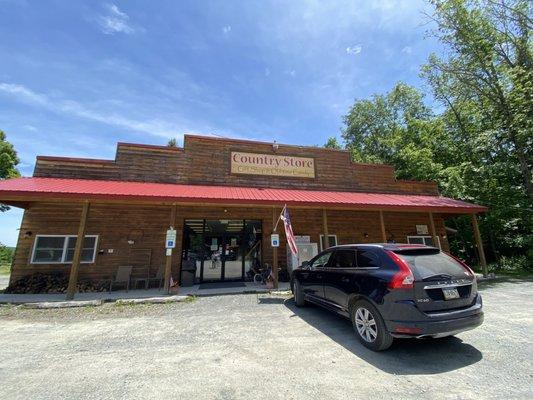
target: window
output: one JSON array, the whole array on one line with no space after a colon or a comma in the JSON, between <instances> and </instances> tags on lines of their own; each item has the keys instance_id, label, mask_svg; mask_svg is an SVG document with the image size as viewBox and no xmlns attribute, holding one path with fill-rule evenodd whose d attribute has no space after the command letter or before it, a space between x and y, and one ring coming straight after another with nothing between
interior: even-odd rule
<instances>
[{"instance_id":1,"label":"window","mask_svg":"<svg viewBox=\"0 0 533 400\"><path fill-rule=\"evenodd\" d=\"M344 249L342 250L336 250L334 257L334 261L332 264L332 268L355 268L355 250Z\"/></svg>"},{"instance_id":2,"label":"window","mask_svg":"<svg viewBox=\"0 0 533 400\"><path fill-rule=\"evenodd\" d=\"M313 268L326 266L329 260L332 253L333 252L325 252L327 253L319 254L309 265Z\"/></svg>"},{"instance_id":3,"label":"window","mask_svg":"<svg viewBox=\"0 0 533 400\"><path fill-rule=\"evenodd\" d=\"M433 242L433 238L430 236L426 236L418 235L416 236L407 236L407 242L410 244L420 244L430 246L434 246ZM440 240L438 236L437 239L437 247L440 248Z\"/></svg>"},{"instance_id":4,"label":"window","mask_svg":"<svg viewBox=\"0 0 533 400\"><path fill-rule=\"evenodd\" d=\"M378 256L373 250L369 249L357 249L357 268L365 269L372 268L379 268L381 264Z\"/></svg>"},{"instance_id":5,"label":"window","mask_svg":"<svg viewBox=\"0 0 533 400\"><path fill-rule=\"evenodd\" d=\"M73 258L77 237L74 235L37 235L35 241L32 257L32 263L50 264L55 263L71 263ZM81 256L81 263L93 263L95 259L98 235L85 235Z\"/></svg>"},{"instance_id":6,"label":"window","mask_svg":"<svg viewBox=\"0 0 533 400\"><path fill-rule=\"evenodd\" d=\"M465 268L452 258L445 254L436 250L421 249L421 250L401 252L395 253L401 258L406 261L414 272L419 275L420 279L425 279L436 275L447 274L455 278L467 276L469 275Z\"/></svg>"},{"instance_id":7,"label":"window","mask_svg":"<svg viewBox=\"0 0 533 400\"><path fill-rule=\"evenodd\" d=\"M337 244L337 236L335 235L328 235L328 246L324 246L324 236L322 233L320 236L320 251L324 250L330 247L338 245Z\"/></svg>"}]
</instances>

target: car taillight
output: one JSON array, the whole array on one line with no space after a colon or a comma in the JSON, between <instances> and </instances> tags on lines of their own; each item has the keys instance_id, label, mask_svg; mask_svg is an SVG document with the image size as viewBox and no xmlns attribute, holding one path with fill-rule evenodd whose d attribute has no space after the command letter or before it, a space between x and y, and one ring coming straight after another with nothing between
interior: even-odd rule
<instances>
[{"instance_id":1,"label":"car taillight","mask_svg":"<svg viewBox=\"0 0 533 400\"><path fill-rule=\"evenodd\" d=\"M457 262L473 277L475 276L474 271L462 260L449 253L446 253L448 256L452 258Z\"/></svg>"},{"instance_id":2,"label":"car taillight","mask_svg":"<svg viewBox=\"0 0 533 400\"><path fill-rule=\"evenodd\" d=\"M388 289L409 289L413 288L414 284L414 278L413 274L406 261L399 257L398 255L391 251L387 251L389 256L399 268L399 270L392 278L388 285Z\"/></svg>"}]
</instances>

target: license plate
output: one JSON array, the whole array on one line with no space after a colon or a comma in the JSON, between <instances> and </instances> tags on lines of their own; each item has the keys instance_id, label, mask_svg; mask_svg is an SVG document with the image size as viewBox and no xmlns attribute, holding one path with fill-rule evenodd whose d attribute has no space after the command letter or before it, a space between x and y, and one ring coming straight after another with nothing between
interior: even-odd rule
<instances>
[{"instance_id":1,"label":"license plate","mask_svg":"<svg viewBox=\"0 0 533 400\"><path fill-rule=\"evenodd\" d=\"M449 300L456 299L460 297L457 289L455 288L442 288L444 297L445 300Z\"/></svg>"}]
</instances>

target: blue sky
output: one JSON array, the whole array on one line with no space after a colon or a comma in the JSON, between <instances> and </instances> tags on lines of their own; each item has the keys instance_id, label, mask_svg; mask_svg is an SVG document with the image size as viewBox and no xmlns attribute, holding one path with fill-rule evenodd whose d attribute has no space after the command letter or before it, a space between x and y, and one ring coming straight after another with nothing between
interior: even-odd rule
<instances>
[{"instance_id":1,"label":"blue sky","mask_svg":"<svg viewBox=\"0 0 533 400\"><path fill-rule=\"evenodd\" d=\"M0 126L18 151L21 161L19 168L24 176L32 175L36 154L105 158L113 158L117 141L163 144L175 136L180 144L184 133L208 134L298 144L323 145L329 136L339 135L343 116L355 99L388 90L399 80L421 87L418 71L430 53L439 50L437 43L425 34L429 27L425 13L431 11L424 1L411 0L339 1L112 1L30 1L0 0L0 118ZM16 209L0 215L0 243L15 245L22 212Z\"/></svg>"}]
</instances>

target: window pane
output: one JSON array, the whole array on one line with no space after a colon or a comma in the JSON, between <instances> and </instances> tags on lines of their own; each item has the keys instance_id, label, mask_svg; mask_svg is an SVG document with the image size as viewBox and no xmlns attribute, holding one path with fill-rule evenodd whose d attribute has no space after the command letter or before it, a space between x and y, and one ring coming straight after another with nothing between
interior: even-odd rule
<instances>
[{"instance_id":1,"label":"window pane","mask_svg":"<svg viewBox=\"0 0 533 400\"><path fill-rule=\"evenodd\" d=\"M433 242L433 238L431 237L425 237L424 239L425 245L429 246L433 246L434 245Z\"/></svg>"},{"instance_id":2,"label":"window pane","mask_svg":"<svg viewBox=\"0 0 533 400\"><path fill-rule=\"evenodd\" d=\"M326 265L332 253L331 252L327 252L317 257L312 263L312 267L321 267Z\"/></svg>"},{"instance_id":3,"label":"window pane","mask_svg":"<svg viewBox=\"0 0 533 400\"><path fill-rule=\"evenodd\" d=\"M64 245L64 243L65 237L55 236L51 237L47 237L41 236L37 238L37 242L36 247L39 248L51 248L62 249Z\"/></svg>"},{"instance_id":4,"label":"window pane","mask_svg":"<svg viewBox=\"0 0 533 400\"><path fill-rule=\"evenodd\" d=\"M63 249L56 250L52 249L40 250L42 249L36 249L34 257L33 262L47 262L54 263L61 262L62 255L63 253Z\"/></svg>"},{"instance_id":5,"label":"window pane","mask_svg":"<svg viewBox=\"0 0 533 400\"><path fill-rule=\"evenodd\" d=\"M380 267L379 257L371 250L358 250L357 253L357 267L360 268L367 268Z\"/></svg>"},{"instance_id":6,"label":"window pane","mask_svg":"<svg viewBox=\"0 0 533 400\"><path fill-rule=\"evenodd\" d=\"M454 277L463 277L468 274L465 269L457 261L443 253L429 253L426 251L418 251L416 252L409 252L404 254L398 253L396 254L406 261L414 272L419 275L420 279L424 279L434 275L443 274L448 274Z\"/></svg>"},{"instance_id":7,"label":"window pane","mask_svg":"<svg viewBox=\"0 0 533 400\"><path fill-rule=\"evenodd\" d=\"M422 237L409 237L408 239L408 243L411 244L424 244L424 238Z\"/></svg>"},{"instance_id":8,"label":"window pane","mask_svg":"<svg viewBox=\"0 0 533 400\"><path fill-rule=\"evenodd\" d=\"M333 266L337 268L352 268L354 267L355 259L355 251L351 250L339 250L335 252L335 261Z\"/></svg>"},{"instance_id":9,"label":"window pane","mask_svg":"<svg viewBox=\"0 0 533 400\"><path fill-rule=\"evenodd\" d=\"M94 249L95 244L96 240L96 237L89 237L85 236L83 248L86 249ZM68 249L75 249L75 246L77 241L77 237L69 237L68 239L68 243L67 245Z\"/></svg>"},{"instance_id":10,"label":"window pane","mask_svg":"<svg viewBox=\"0 0 533 400\"><path fill-rule=\"evenodd\" d=\"M93 262L94 249L96 242L96 237L85 237L81 257L81 262ZM77 242L77 237L69 237L68 239L66 256L65 257L65 262L72 262L74 254L76 242Z\"/></svg>"},{"instance_id":11,"label":"window pane","mask_svg":"<svg viewBox=\"0 0 533 400\"><path fill-rule=\"evenodd\" d=\"M336 236L334 235L328 235L329 241L328 239L328 244L326 247L324 244L324 235L320 235L321 249L324 250L325 250L330 247L336 246L337 244Z\"/></svg>"},{"instance_id":12,"label":"window pane","mask_svg":"<svg viewBox=\"0 0 533 400\"><path fill-rule=\"evenodd\" d=\"M52 237L46 236L47 237L39 236L36 240L33 262L41 262L45 263L47 262L54 263L61 262L62 260L64 242L65 238L56 236Z\"/></svg>"}]
</instances>

